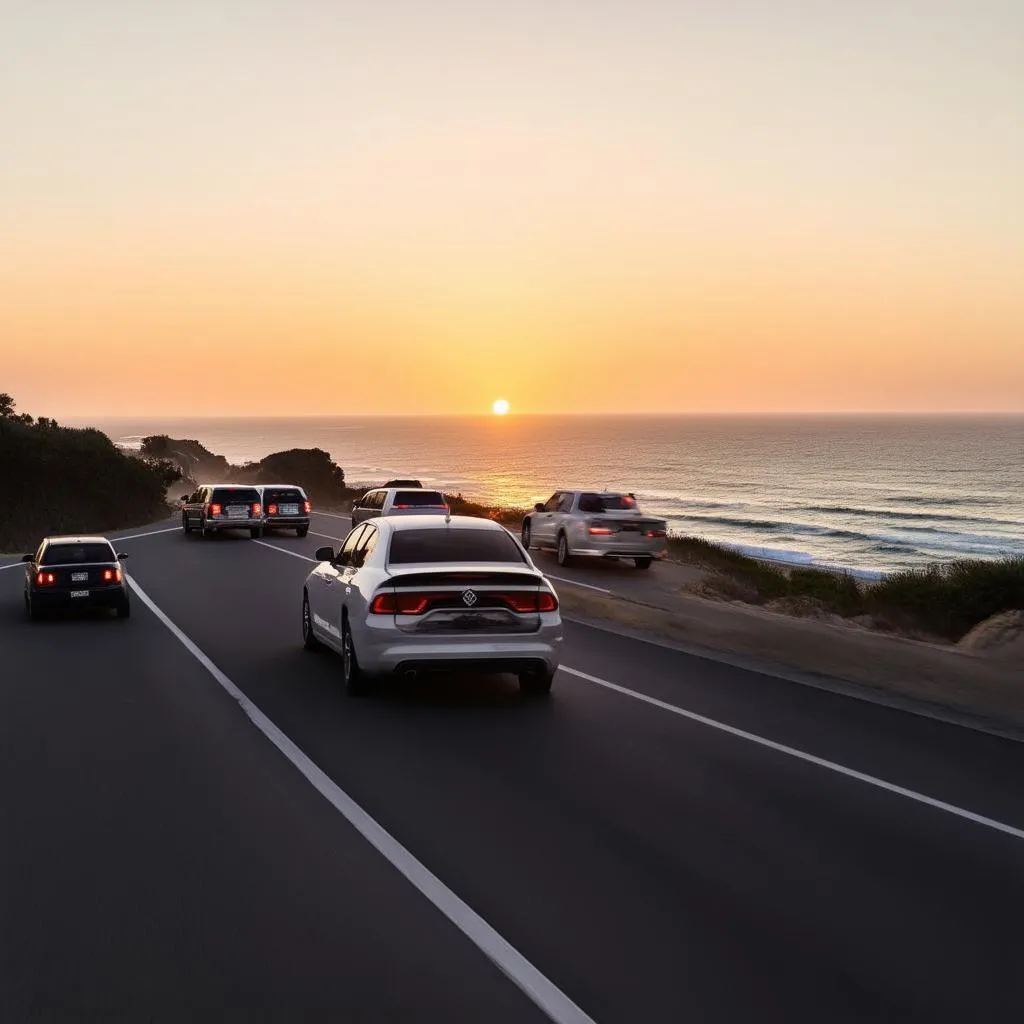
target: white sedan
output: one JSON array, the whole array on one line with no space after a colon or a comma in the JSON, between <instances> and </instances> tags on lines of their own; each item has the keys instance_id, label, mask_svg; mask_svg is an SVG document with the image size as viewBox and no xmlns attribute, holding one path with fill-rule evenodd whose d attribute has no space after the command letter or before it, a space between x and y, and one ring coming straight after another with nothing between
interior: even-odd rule
<instances>
[{"instance_id":1,"label":"white sedan","mask_svg":"<svg viewBox=\"0 0 1024 1024\"><path fill-rule=\"evenodd\" d=\"M305 581L302 606L303 641L308 650L326 646L341 654L346 689L355 695L370 691L374 676L454 669L516 674L524 694L548 694L558 665L563 631L556 592L516 539L497 523L472 517L426 515L376 518L353 528L336 554L332 548L321 548L315 553L319 563Z\"/></svg>"}]
</instances>

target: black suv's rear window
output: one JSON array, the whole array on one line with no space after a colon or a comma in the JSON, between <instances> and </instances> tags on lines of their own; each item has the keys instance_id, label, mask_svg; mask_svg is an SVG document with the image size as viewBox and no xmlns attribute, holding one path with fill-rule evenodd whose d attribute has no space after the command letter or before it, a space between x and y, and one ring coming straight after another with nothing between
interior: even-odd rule
<instances>
[{"instance_id":1,"label":"black suv's rear window","mask_svg":"<svg viewBox=\"0 0 1024 1024\"><path fill-rule=\"evenodd\" d=\"M83 564L106 563L116 561L115 553L109 544L97 543L73 544L48 544L43 554L41 564L49 566Z\"/></svg>"},{"instance_id":2,"label":"black suv's rear window","mask_svg":"<svg viewBox=\"0 0 1024 1024\"><path fill-rule=\"evenodd\" d=\"M400 491L396 492L393 504L395 506L417 507L428 506L445 506L446 502L440 491Z\"/></svg>"},{"instance_id":3,"label":"black suv's rear window","mask_svg":"<svg viewBox=\"0 0 1024 1024\"><path fill-rule=\"evenodd\" d=\"M428 563L452 563L507 562L523 564L524 560L516 543L504 530L461 529L448 529L397 530L390 542L389 564Z\"/></svg>"},{"instance_id":4,"label":"black suv's rear window","mask_svg":"<svg viewBox=\"0 0 1024 1024\"><path fill-rule=\"evenodd\" d=\"M211 502L225 504L248 504L261 502L259 492L252 488L238 487L240 488L218 488L213 491Z\"/></svg>"},{"instance_id":5,"label":"black suv's rear window","mask_svg":"<svg viewBox=\"0 0 1024 1024\"><path fill-rule=\"evenodd\" d=\"M301 504L304 500L302 495L297 489L282 489L268 488L264 490L264 501L267 503L297 503Z\"/></svg>"}]
</instances>

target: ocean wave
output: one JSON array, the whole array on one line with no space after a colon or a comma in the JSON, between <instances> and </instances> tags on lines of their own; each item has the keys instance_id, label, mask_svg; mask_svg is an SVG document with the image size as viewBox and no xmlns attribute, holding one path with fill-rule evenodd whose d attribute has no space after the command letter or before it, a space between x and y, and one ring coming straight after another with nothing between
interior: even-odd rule
<instances>
[{"instance_id":1,"label":"ocean wave","mask_svg":"<svg viewBox=\"0 0 1024 1024\"><path fill-rule=\"evenodd\" d=\"M941 522L1015 526L1024 528L1024 521L1010 520L976 516L962 516L945 513L938 513L882 509L874 509L856 506L828 505L787 506L785 511L858 516L866 518L903 520L910 521L937 521Z\"/></svg>"}]
</instances>

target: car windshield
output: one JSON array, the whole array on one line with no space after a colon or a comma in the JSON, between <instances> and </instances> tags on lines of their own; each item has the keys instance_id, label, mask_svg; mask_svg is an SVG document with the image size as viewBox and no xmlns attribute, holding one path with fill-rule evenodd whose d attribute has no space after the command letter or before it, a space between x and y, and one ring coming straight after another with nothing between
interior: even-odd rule
<instances>
[{"instance_id":1,"label":"car windshield","mask_svg":"<svg viewBox=\"0 0 1024 1024\"><path fill-rule=\"evenodd\" d=\"M391 540L389 555L389 564L428 563L462 563L495 562L523 563L524 559L515 541L503 530L468 529L417 529L396 531Z\"/></svg>"},{"instance_id":2,"label":"car windshield","mask_svg":"<svg viewBox=\"0 0 1024 1024\"><path fill-rule=\"evenodd\" d=\"M40 564L50 566L80 564L102 563L116 561L115 553L109 544L101 543L67 544L62 543L48 545L45 550Z\"/></svg>"},{"instance_id":3,"label":"car windshield","mask_svg":"<svg viewBox=\"0 0 1024 1024\"><path fill-rule=\"evenodd\" d=\"M445 506L444 496L439 491L424 491L397 491L393 503L394 507L402 507Z\"/></svg>"}]
</instances>

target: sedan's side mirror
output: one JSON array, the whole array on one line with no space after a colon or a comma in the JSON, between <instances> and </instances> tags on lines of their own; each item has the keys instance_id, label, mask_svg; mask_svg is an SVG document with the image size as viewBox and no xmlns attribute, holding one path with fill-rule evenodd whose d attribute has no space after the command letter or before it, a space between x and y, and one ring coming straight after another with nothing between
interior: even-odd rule
<instances>
[{"instance_id":1,"label":"sedan's side mirror","mask_svg":"<svg viewBox=\"0 0 1024 1024\"><path fill-rule=\"evenodd\" d=\"M322 562L330 562L334 560L334 552L332 547L321 547L316 550L315 555L316 560Z\"/></svg>"},{"instance_id":2,"label":"sedan's side mirror","mask_svg":"<svg viewBox=\"0 0 1024 1024\"><path fill-rule=\"evenodd\" d=\"M546 509L543 503L536 503L534 507L534 511L538 512L542 512Z\"/></svg>"},{"instance_id":3,"label":"sedan's side mirror","mask_svg":"<svg viewBox=\"0 0 1024 1024\"><path fill-rule=\"evenodd\" d=\"M26 554L22 556L21 561L24 563L30 563L34 562L35 556L34 554Z\"/></svg>"},{"instance_id":4,"label":"sedan's side mirror","mask_svg":"<svg viewBox=\"0 0 1024 1024\"><path fill-rule=\"evenodd\" d=\"M183 502L188 503L189 501L190 495L184 495L179 499Z\"/></svg>"},{"instance_id":5,"label":"sedan's side mirror","mask_svg":"<svg viewBox=\"0 0 1024 1024\"><path fill-rule=\"evenodd\" d=\"M118 552L116 556L118 560L124 560L130 557L128 553Z\"/></svg>"}]
</instances>

